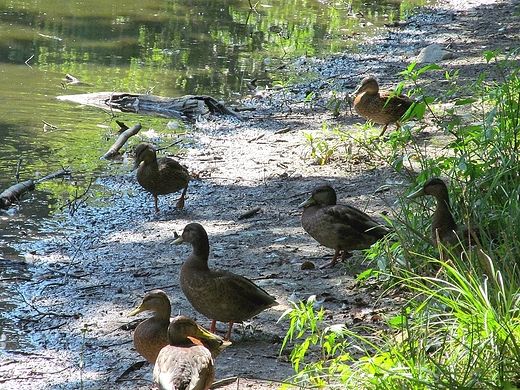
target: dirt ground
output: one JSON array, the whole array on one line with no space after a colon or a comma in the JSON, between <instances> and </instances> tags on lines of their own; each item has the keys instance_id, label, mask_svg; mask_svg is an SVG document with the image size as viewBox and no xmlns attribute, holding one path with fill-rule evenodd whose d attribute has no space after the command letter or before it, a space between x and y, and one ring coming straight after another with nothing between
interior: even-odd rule
<instances>
[{"instance_id":1,"label":"dirt ground","mask_svg":"<svg viewBox=\"0 0 520 390\"><path fill-rule=\"evenodd\" d=\"M233 378L220 389L273 389L295 373L287 359L289 349L280 355L280 346L288 327L288 321L277 321L293 299L305 300L315 293L325 310L327 323L366 324L374 325L374 312L387 317L400 303L400 297L381 297L376 285L357 286L354 279L365 266L359 253L346 264L320 270L301 270L301 264L307 260L318 266L331 258L332 251L319 245L302 230L300 223L301 211L297 207L318 184L328 183L334 186L341 202L348 202L377 217L383 213L391 217L396 196L408 190L410 185L383 163L364 160L362 151L350 144L354 158L347 159L340 147L327 165L316 165L303 132L319 137L324 124L348 132L365 121L345 108L337 118L325 107L335 91L352 91L361 78L369 74L377 77L383 86L394 87L399 81L395 74L406 68L422 48L437 42L454 54L439 63L448 71L460 70L460 81L469 81L488 68L481 52L499 48L514 49L520 40L520 25L517 15L519 2L477 1L466 2L451 1L418 13L401 26L389 28L383 35L362 45L363 54L346 53L339 57L298 59L288 71L317 74L315 80L280 91L261 91L245 99L241 105L255 110L242 112L243 121L220 117L201 118L188 134L185 153L180 158L182 163L200 177L190 184L185 210L179 211L174 208L178 194L160 197L160 213L154 215L152 198L140 189L133 174L101 179L96 183L107 190L101 205L90 204L79 209L70 220L63 220L59 235L34 244L26 257L34 276L20 285L20 300L25 299L23 307L10 315L18 318L22 332L28 333L33 347L4 354L0 363L0 389L150 389L152 385L151 366L147 364L134 370L135 364L143 360L132 347L132 328L147 315L135 319L126 317L147 290L162 288L171 296L173 312L193 316L203 325L209 326L209 320L194 311L179 289L178 276L183 261L191 251L190 245L171 246L170 241L190 222L197 221L207 229L211 245L210 267L225 269L247 276L276 297L280 305L260 314L248 323L235 326L231 345L216 360L216 379ZM441 133L433 127L423 131L422 135L433 151ZM240 214L259 206L261 210L249 218L239 219ZM316 93L312 102L302 103L310 89ZM433 80L426 88L433 94L440 83ZM219 324L218 331L223 335L227 324ZM375 191L384 185L386 192Z\"/></svg>"}]
</instances>

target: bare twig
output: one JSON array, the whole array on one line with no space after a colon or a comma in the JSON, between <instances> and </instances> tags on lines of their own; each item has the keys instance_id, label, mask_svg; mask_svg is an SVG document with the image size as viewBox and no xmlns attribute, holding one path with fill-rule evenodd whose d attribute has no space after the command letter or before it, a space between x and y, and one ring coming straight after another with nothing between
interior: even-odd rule
<instances>
[{"instance_id":1,"label":"bare twig","mask_svg":"<svg viewBox=\"0 0 520 390\"><path fill-rule=\"evenodd\" d=\"M89 184L82 194L78 195L78 189L76 186L76 193L73 198L65 203L60 209L60 211L63 211L66 207L67 209L68 206L70 215L73 216L75 213L84 202L85 201L79 202L79 201L83 199L86 196L90 189L94 178L90 178Z\"/></svg>"},{"instance_id":2,"label":"bare twig","mask_svg":"<svg viewBox=\"0 0 520 390\"><path fill-rule=\"evenodd\" d=\"M43 311L27 300L24 294L18 289L16 289L17 292L20 296L23 302L33 310L37 312L40 316L39 318L35 319L30 319L18 317L19 319L29 321L39 321L43 318L47 316L50 316L62 318L72 318L77 316L76 314L56 313L58 312L48 311Z\"/></svg>"},{"instance_id":3,"label":"bare twig","mask_svg":"<svg viewBox=\"0 0 520 390\"><path fill-rule=\"evenodd\" d=\"M16 171L14 176L17 183L19 183L19 178L20 170L22 161L22 157L21 159L20 157L17 163Z\"/></svg>"},{"instance_id":4,"label":"bare twig","mask_svg":"<svg viewBox=\"0 0 520 390\"><path fill-rule=\"evenodd\" d=\"M238 218L239 220L252 217L253 216L261 210L261 207L258 206L241 214Z\"/></svg>"},{"instance_id":5,"label":"bare twig","mask_svg":"<svg viewBox=\"0 0 520 390\"><path fill-rule=\"evenodd\" d=\"M47 122L43 120L42 121L44 126L43 127L44 132L48 132L58 130L58 127Z\"/></svg>"},{"instance_id":6,"label":"bare twig","mask_svg":"<svg viewBox=\"0 0 520 390\"><path fill-rule=\"evenodd\" d=\"M178 144L182 143L184 140L182 139L180 139L178 140L160 148L156 148L157 151L161 151L169 148Z\"/></svg>"},{"instance_id":7,"label":"bare twig","mask_svg":"<svg viewBox=\"0 0 520 390\"><path fill-rule=\"evenodd\" d=\"M34 54L30 56L25 62L25 64L31 68L32 70L32 66L28 63L35 57Z\"/></svg>"},{"instance_id":8,"label":"bare twig","mask_svg":"<svg viewBox=\"0 0 520 390\"><path fill-rule=\"evenodd\" d=\"M45 181L46 181L60 177L70 175L70 171L63 169L47 175L35 181L35 183L39 183Z\"/></svg>"}]
</instances>

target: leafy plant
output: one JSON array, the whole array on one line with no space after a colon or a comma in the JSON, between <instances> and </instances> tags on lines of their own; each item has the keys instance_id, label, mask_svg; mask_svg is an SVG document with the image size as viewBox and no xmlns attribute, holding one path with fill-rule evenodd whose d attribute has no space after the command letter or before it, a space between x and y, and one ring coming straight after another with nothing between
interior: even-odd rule
<instances>
[{"instance_id":1,"label":"leafy plant","mask_svg":"<svg viewBox=\"0 0 520 390\"><path fill-rule=\"evenodd\" d=\"M303 133L307 140L310 146L311 150L311 157L320 165L324 165L329 163L332 157L336 151L338 147L342 142L337 139L337 137L333 136L333 132L327 133L327 124L323 124L323 132L316 136L311 133Z\"/></svg>"},{"instance_id":2,"label":"leafy plant","mask_svg":"<svg viewBox=\"0 0 520 390\"><path fill-rule=\"evenodd\" d=\"M411 203L404 196L400 198L391 223L394 233L390 239L380 242L367 251L367 259L377 264L377 270L368 270L359 277L365 281L374 276L384 278L391 292L397 287L411 293L411 297L398 315L386 319L387 330L376 339L361 335L343 324L334 328L339 331L329 340L331 326L323 322L323 309L315 311L315 299L294 306L282 316L292 320L282 348L295 341L290 357L295 366L297 383L330 388L361 389L520 389L520 223L520 181L518 152L520 129L520 88L519 69L512 60L518 51L513 51L508 57L496 52L485 52L486 61L495 63L494 71L502 80L489 82L484 74L469 85L459 85L457 72L444 74L447 90L434 99L427 97L422 88L422 78L430 72L439 72L440 68L435 65L418 69L415 63L400 74L415 85L422 104L417 106L419 116L428 111L434 127L448 138L441 153L432 157L417 140L415 134L424 128L411 121L406 123L383 140L361 133L349 138L353 145L373 159L384 161L403 177L419 184L434 176L442 176L448 183L456 221L476 232L473 247L466 247L462 257L438 258L438 252L428 241L433 199L424 198L424 204ZM363 354L355 359L351 353L353 347Z\"/></svg>"}]
</instances>

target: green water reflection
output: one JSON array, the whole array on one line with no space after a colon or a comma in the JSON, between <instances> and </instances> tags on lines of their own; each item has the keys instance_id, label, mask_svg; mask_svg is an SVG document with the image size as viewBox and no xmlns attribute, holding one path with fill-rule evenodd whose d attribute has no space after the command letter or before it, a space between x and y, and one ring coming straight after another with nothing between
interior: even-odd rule
<instances>
[{"instance_id":1,"label":"green water reflection","mask_svg":"<svg viewBox=\"0 0 520 390\"><path fill-rule=\"evenodd\" d=\"M245 80L256 78L261 89L276 79L294 77L288 74L267 72L291 58L304 55L324 56L345 51L351 44L377 32L383 23L402 19L417 2L378 1L369 5L356 1L323 2L312 0L269 0L256 3L252 11L248 1L187 1L96 1L42 0L38 1L8 1L0 4L0 150L0 190L13 185L17 163L21 159L20 180L36 178L69 166L74 173L73 180L84 186L87 180L115 169L122 169L120 165L98 160L113 141L112 134L116 127L107 113L97 109L77 106L56 100L57 95L105 91L153 92L158 95L175 97L187 94L208 94L226 101L236 100L246 93ZM9 241L1 240L15 223L23 224L31 214L37 219L48 216L54 203L67 198L73 186L63 181L54 181L37 186L34 202L25 202L22 210L0 215L0 242L6 251ZM153 128L160 133L171 134L166 119L120 115L120 119L132 124L141 120L144 129ZM63 78L69 72L87 85L64 88ZM43 131L43 121L58 126L58 131L48 132Z\"/></svg>"}]
</instances>

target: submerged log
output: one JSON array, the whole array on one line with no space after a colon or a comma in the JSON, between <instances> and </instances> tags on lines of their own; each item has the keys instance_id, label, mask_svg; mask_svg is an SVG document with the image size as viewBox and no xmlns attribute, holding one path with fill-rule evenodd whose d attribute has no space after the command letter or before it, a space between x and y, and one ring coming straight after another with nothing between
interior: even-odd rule
<instances>
[{"instance_id":1,"label":"submerged log","mask_svg":"<svg viewBox=\"0 0 520 390\"><path fill-rule=\"evenodd\" d=\"M105 154L100 158L105 159L110 159L114 157L118 154L119 149L123 146L130 137L136 134L140 131L142 127L141 123L137 123L136 125L123 131L115 142Z\"/></svg>"},{"instance_id":2,"label":"submerged log","mask_svg":"<svg viewBox=\"0 0 520 390\"><path fill-rule=\"evenodd\" d=\"M16 184L10 187L0 194L0 208L4 209L8 209L13 203L19 201L23 194L27 192L35 189L35 185L33 180L27 180L27 181Z\"/></svg>"},{"instance_id":3,"label":"submerged log","mask_svg":"<svg viewBox=\"0 0 520 390\"><path fill-rule=\"evenodd\" d=\"M177 98L170 98L144 94L120 93L104 92L86 94L57 96L58 99L101 108L123 112L129 112L141 114L156 115L168 118L189 119L193 119L208 112L234 116L235 117L241 119L239 114L229 109L212 97L207 95L188 95Z\"/></svg>"},{"instance_id":4,"label":"submerged log","mask_svg":"<svg viewBox=\"0 0 520 390\"><path fill-rule=\"evenodd\" d=\"M63 169L61 170L45 176L38 180L29 180L19 183L15 184L8 188L0 194L0 209L7 209L14 203L20 200L23 195L27 192L31 191L35 189L35 183L38 183L67 175L71 173L68 171Z\"/></svg>"}]
</instances>

